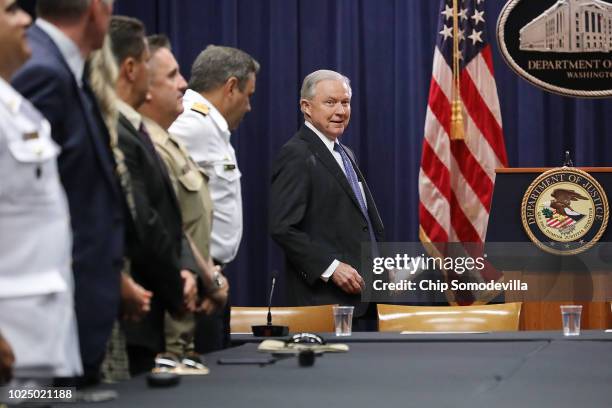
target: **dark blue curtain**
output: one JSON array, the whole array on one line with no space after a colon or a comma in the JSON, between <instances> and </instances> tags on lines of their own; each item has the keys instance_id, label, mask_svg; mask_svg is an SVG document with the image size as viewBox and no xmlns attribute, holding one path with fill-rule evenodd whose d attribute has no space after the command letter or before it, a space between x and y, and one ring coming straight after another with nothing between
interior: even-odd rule
<instances>
[{"instance_id":1,"label":"dark blue curtain","mask_svg":"<svg viewBox=\"0 0 612 408\"><path fill-rule=\"evenodd\" d=\"M269 176L272 159L283 143L293 135L302 120L297 102L302 78L316 69L327 68L339 71L351 78L353 91L352 121L342 141L354 149L373 192L386 227L388 241L416 241L418 228L418 172L439 9L438 0L150 0L144 1L116 0L115 13L137 17L144 21L150 33L164 32L171 38L176 56L187 79L196 55L208 44L228 45L240 48L254 56L262 65L252 103L253 109L232 138L243 175L244 235L238 258L230 267L234 303L238 305L260 305L265 303L269 276L273 270L283 271L282 254L269 237L267 226ZM612 164L612 102L608 100L580 100L548 94L519 79L503 62L494 37L496 21L505 0L487 0L485 17L494 53L495 67L510 167L556 166L561 164L565 150L571 150L576 166L604 166ZM283 303L282 294L275 303Z\"/></svg>"}]
</instances>

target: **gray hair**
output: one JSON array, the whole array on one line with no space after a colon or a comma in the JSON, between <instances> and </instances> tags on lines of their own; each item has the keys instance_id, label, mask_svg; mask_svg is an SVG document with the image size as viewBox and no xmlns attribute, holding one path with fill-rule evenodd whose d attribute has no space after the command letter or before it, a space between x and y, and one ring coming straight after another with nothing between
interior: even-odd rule
<instances>
[{"instance_id":1,"label":"gray hair","mask_svg":"<svg viewBox=\"0 0 612 408\"><path fill-rule=\"evenodd\" d=\"M36 7L36 13L39 17L54 19L70 19L77 18L83 15L90 5L93 0L37 0ZM114 0L101 0L108 4L112 4Z\"/></svg>"},{"instance_id":2,"label":"gray hair","mask_svg":"<svg viewBox=\"0 0 612 408\"><path fill-rule=\"evenodd\" d=\"M201 52L193 63L189 84L189 88L197 92L205 92L213 90L223 85L230 78L235 76L238 80L238 88L243 91L251 73L255 74L259 71L260 67L259 63L252 57L244 51L234 48L221 46L209 45L205 50Z\"/></svg>"},{"instance_id":3,"label":"gray hair","mask_svg":"<svg viewBox=\"0 0 612 408\"><path fill-rule=\"evenodd\" d=\"M330 70L318 70L311 73L304 78L301 89L300 96L303 99L312 100L314 96L315 92L315 88L318 83L325 80L337 80L345 82L349 91L349 95L351 95L352 91L349 78L337 72Z\"/></svg>"}]
</instances>

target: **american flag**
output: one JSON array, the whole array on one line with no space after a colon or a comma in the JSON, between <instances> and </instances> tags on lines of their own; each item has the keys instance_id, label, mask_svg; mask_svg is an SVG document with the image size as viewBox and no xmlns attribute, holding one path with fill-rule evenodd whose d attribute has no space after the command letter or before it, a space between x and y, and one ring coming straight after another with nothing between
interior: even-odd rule
<instances>
[{"instance_id":1,"label":"american flag","mask_svg":"<svg viewBox=\"0 0 612 408\"><path fill-rule=\"evenodd\" d=\"M487 41L486 23L491 16L485 15L484 0L441 0L437 45L434 52L433 68L426 119L419 182L420 203L419 208L420 229L419 234L421 241L437 243L454 242L482 243L485 237L495 176L495 169L508 165L503 136L502 122L493 68L491 48ZM461 141L451 139L451 107L453 99L454 1L457 5L459 65L459 91L463 113L464 137ZM492 269L483 272L482 278L486 281L499 279L499 272ZM470 295L459 303L471 303Z\"/></svg>"}]
</instances>

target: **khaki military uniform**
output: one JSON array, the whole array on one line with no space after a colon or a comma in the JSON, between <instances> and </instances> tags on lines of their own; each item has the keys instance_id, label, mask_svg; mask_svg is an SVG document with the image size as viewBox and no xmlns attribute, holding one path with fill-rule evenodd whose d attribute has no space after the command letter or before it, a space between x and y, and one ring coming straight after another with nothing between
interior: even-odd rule
<instances>
[{"instance_id":1,"label":"khaki military uniform","mask_svg":"<svg viewBox=\"0 0 612 408\"><path fill-rule=\"evenodd\" d=\"M210 255L210 245L213 211L213 206L208 186L208 180L199 166L195 163L181 143L149 118L144 118L144 122L160 157L166 165L181 211L184 230L204 258L208 259ZM187 351L192 351L192 340L195 323L192 315L179 319L175 319L166 315L166 350L180 355Z\"/></svg>"}]
</instances>

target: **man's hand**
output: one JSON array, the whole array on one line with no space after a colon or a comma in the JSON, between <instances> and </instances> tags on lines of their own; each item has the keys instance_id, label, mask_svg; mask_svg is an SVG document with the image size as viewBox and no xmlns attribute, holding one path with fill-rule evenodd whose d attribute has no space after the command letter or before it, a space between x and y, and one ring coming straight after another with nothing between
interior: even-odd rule
<instances>
[{"instance_id":1,"label":"man's hand","mask_svg":"<svg viewBox=\"0 0 612 408\"><path fill-rule=\"evenodd\" d=\"M15 358L11 348L7 341L0 335L0 385L6 384L12 379L13 367L15 360Z\"/></svg>"},{"instance_id":2,"label":"man's hand","mask_svg":"<svg viewBox=\"0 0 612 408\"><path fill-rule=\"evenodd\" d=\"M203 285L207 292L203 297L204 299L196 309L196 312L201 312L210 315L216 310L226 305L228 295L229 285L227 280L221 273L221 268L214 265L211 257L204 259L200 252L188 235L186 235L191 247L195 259L201 273L200 275ZM215 276L219 278L221 285L217 285Z\"/></svg>"},{"instance_id":3,"label":"man's hand","mask_svg":"<svg viewBox=\"0 0 612 408\"><path fill-rule=\"evenodd\" d=\"M188 311L193 312L196 310L197 294L197 283L195 278L192 272L188 270L181 270L180 273L183 281L184 287L184 291L183 293L185 306Z\"/></svg>"},{"instance_id":4,"label":"man's hand","mask_svg":"<svg viewBox=\"0 0 612 408\"><path fill-rule=\"evenodd\" d=\"M222 273L220 268L216 266L216 270L218 273L218 278L221 284L219 287L208 293L206 295L204 299L198 308L198 312L202 312L208 315L213 313L217 310L222 308L226 305L229 289L229 283Z\"/></svg>"},{"instance_id":5,"label":"man's hand","mask_svg":"<svg viewBox=\"0 0 612 408\"><path fill-rule=\"evenodd\" d=\"M153 295L152 292L148 291L138 284L128 275L122 274L121 289L121 303L122 319L138 322L150 311L150 301Z\"/></svg>"},{"instance_id":6,"label":"man's hand","mask_svg":"<svg viewBox=\"0 0 612 408\"><path fill-rule=\"evenodd\" d=\"M345 292L351 294L360 294L365 285L365 283L363 279L355 269L349 265L344 263L340 263L334 272L331 276L331 280Z\"/></svg>"}]
</instances>

